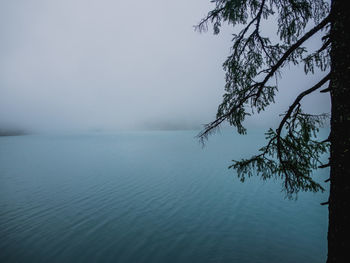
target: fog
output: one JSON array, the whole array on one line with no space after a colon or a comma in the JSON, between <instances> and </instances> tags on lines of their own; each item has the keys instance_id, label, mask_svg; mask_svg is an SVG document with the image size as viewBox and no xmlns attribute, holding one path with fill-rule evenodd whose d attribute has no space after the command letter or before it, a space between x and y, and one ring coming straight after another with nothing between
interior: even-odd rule
<instances>
[{"instance_id":1,"label":"fog","mask_svg":"<svg viewBox=\"0 0 350 263\"><path fill-rule=\"evenodd\" d=\"M117 130L142 129L197 129L214 118L217 106L220 102L224 86L224 75L222 64L229 52L232 29L227 26L220 35L214 36L212 32L204 33L195 32L193 26L199 22L213 6L210 1L196 0L153 0L149 1L87 0L0 0L0 32L2 39L0 43L0 128L8 126L34 131ZM279 81L281 93L276 97L279 103L270 107L267 112L248 121L249 126L273 125L280 118L277 113L285 112L297 93L316 83L320 73L305 78L302 68L285 69L285 77ZM319 95L306 100L306 108L318 112L329 112L329 95ZM317 42L308 45L317 47Z\"/></svg>"}]
</instances>

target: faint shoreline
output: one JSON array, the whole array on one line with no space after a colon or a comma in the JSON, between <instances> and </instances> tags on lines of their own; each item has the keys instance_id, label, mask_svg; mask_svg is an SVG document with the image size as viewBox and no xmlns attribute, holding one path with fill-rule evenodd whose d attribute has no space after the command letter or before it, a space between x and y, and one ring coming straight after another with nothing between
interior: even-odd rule
<instances>
[{"instance_id":1,"label":"faint shoreline","mask_svg":"<svg viewBox=\"0 0 350 263\"><path fill-rule=\"evenodd\" d=\"M21 136L31 134L27 131L26 131L18 129L1 129L0 127L0 137L11 136Z\"/></svg>"}]
</instances>

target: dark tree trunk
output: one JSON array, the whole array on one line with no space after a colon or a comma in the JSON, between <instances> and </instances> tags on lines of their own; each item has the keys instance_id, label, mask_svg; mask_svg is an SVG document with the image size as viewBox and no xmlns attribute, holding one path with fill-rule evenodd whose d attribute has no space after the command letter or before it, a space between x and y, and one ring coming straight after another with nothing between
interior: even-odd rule
<instances>
[{"instance_id":1,"label":"dark tree trunk","mask_svg":"<svg viewBox=\"0 0 350 263\"><path fill-rule=\"evenodd\" d=\"M331 59L332 63L331 96L332 106L331 129L331 158L329 211L328 248L328 263L335 262L350 262L350 195L350 51L350 34L349 30L350 24L350 9L348 6L348 1L340 0L333 0L331 8L332 16L331 32L332 44Z\"/></svg>"}]
</instances>

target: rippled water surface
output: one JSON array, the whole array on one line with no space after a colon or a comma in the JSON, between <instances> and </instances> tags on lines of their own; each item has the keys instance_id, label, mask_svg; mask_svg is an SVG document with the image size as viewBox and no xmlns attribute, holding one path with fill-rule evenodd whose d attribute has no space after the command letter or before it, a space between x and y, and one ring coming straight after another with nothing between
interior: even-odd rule
<instances>
[{"instance_id":1,"label":"rippled water surface","mask_svg":"<svg viewBox=\"0 0 350 263\"><path fill-rule=\"evenodd\" d=\"M233 171L227 169L231 159L247 156L264 143L263 133L254 132L247 138L225 133L212 137L204 150L194 138L195 132L173 132L128 132L113 134L57 135L37 135L0 138L0 262L202 262L270 262L324 262L327 254L327 208L318 204L327 200L327 193L313 193L300 194L297 201L286 200L280 190L280 181L263 182L254 178L241 184L235 177ZM315 175L323 180L327 178L327 171L320 171Z\"/></svg>"}]
</instances>

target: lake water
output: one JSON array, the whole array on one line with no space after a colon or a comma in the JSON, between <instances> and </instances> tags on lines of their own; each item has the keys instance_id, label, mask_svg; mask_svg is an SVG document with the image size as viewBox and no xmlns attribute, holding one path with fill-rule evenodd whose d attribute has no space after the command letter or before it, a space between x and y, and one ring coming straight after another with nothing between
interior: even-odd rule
<instances>
[{"instance_id":1,"label":"lake water","mask_svg":"<svg viewBox=\"0 0 350 263\"><path fill-rule=\"evenodd\" d=\"M122 132L114 134L52 135L40 135L0 137L0 262L65 262L166 262L236 262L241 263L276 262L325 262L327 251L328 208L319 204L327 200L329 193L301 193L297 201L284 200L279 181L264 181L254 178L242 183L236 179L234 171L227 169L232 159L248 156L265 143L263 132L253 131L247 136L238 136L227 132L211 137L206 147L202 148L194 137L195 131L157 131L151 132ZM328 178L326 169L315 174L321 181Z\"/></svg>"}]
</instances>

